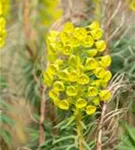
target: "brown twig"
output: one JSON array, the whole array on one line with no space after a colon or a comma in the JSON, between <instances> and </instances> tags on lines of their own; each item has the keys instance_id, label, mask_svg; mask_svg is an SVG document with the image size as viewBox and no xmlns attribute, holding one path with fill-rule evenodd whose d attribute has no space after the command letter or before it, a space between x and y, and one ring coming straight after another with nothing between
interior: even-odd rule
<instances>
[{"instance_id":1,"label":"brown twig","mask_svg":"<svg viewBox=\"0 0 135 150\"><path fill-rule=\"evenodd\" d=\"M97 144L97 150L102 150L102 126L104 119L104 118L106 111L107 107L107 103L104 102L102 107L101 118L99 124L98 131L97 142L96 146Z\"/></svg>"},{"instance_id":2,"label":"brown twig","mask_svg":"<svg viewBox=\"0 0 135 150\"><path fill-rule=\"evenodd\" d=\"M112 11L113 5L112 0L109 0L106 6L106 10L105 13L106 17L105 30L105 38L107 45L107 46L106 50L104 54L107 55L109 54L109 42L110 30L112 21L111 23L110 19L112 15ZM96 142L97 149L95 150L102 150L102 137L103 127L102 125L104 121L104 117L106 113L107 108L107 104L108 103L104 102L102 104L102 109L101 116L98 128L97 135L97 144Z\"/></svg>"},{"instance_id":3,"label":"brown twig","mask_svg":"<svg viewBox=\"0 0 135 150\"><path fill-rule=\"evenodd\" d=\"M107 45L106 52L105 50L105 55L108 54L109 54L109 38L111 30L109 29L111 29L112 19L110 21L110 19L112 16L113 0L109 0L107 4L106 5L106 9L105 13L106 17L105 28L105 38Z\"/></svg>"},{"instance_id":4,"label":"brown twig","mask_svg":"<svg viewBox=\"0 0 135 150\"><path fill-rule=\"evenodd\" d=\"M30 17L30 0L23 0L23 16L24 30L25 39L26 41L30 41L31 37L31 32ZM33 55L34 57L33 52L28 43L26 44L26 48L30 56L33 57Z\"/></svg>"},{"instance_id":5,"label":"brown twig","mask_svg":"<svg viewBox=\"0 0 135 150\"><path fill-rule=\"evenodd\" d=\"M31 6L30 8L31 1L29 0L23 0L23 12L24 30L25 40L27 41L26 46L26 48L28 52L32 59L33 57L34 59L34 46L32 49L30 44L33 43L31 42L35 43L35 35L33 40L33 35L34 31L31 29L30 14L31 16L30 10ZM34 79L37 84L40 84L40 90L39 88L41 96L40 111L39 109L40 114L39 131L39 146L45 142L45 130L44 126L45 116L46 107L45 90L46 90L43 84L39 82L41 81L39 79L33 72L33 75Z\"/></svg>"},{"instance_id":6,"label":"brown twig","mask_svg":"<svg viewBox=\"0 0 135 150\"><path fill-rule=\"evenodd\" d=\"M40 123L39 130L40 134L39 141L39 145L43 144L45 141L45 129L44 124L45 118L46 106L45 91L46 90L44 86L42 86L41 91L42 98L40 106Z\"/></svg>"},{"instance_id":7,"label":"brown twig","mask_svg":"<svg viewBox=\"0 0 135 150\"><path fill-rule=\"evenodd\" d=\"M45 129L44 125L46 110L46 101L45 94L46 88L43 84L42 81L41 83L39 79L35 74L34 72L33 75L34 79L37 84L40 84L40 90L39 88L41 96L40 109L39 111L40 113L39 129L39 148L45 141Z\"/></svg>"}]
</instances>

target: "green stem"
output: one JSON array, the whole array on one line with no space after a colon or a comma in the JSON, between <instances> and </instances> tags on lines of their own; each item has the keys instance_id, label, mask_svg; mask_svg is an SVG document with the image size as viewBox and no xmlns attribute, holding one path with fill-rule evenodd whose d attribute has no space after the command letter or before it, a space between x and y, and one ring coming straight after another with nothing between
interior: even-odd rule
<instances>
[{"instance_id":1,"label":"green stem","mask_svg":"<svg viewBox=\"0 0 135 150\"><path fill-rule=\"evenodd\" d=\"M83 137L83 129L81 123L82 116L81 115L81 111L80 110L76 110L76 127L77 131L76 129L77 133L79 146L79 150L84 150L83 143L84 138Z\"/></svg>"}]
</instances>

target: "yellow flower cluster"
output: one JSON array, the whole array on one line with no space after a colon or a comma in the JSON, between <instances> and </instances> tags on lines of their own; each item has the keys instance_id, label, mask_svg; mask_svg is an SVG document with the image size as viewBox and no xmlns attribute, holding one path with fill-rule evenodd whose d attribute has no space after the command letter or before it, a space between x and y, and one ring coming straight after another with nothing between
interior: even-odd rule
<instances>
[{"instance_id":1,"label":"yellow flower cluster","mask_svg":"<svg viewBox=\"0 0 135 150\"><path fill-rule=\"evenodd\" d=\"M129 8L133 11L135 11L135 0L131 0L133 1L129 4Z\"/></svg>"},{"instance_id":2,"label":"yellow flower cluster","mask_svg":"<svg viewBox=\"0 0 135 150\"><path fill-rule=\"evenodd\" d=\"M4 3L3 2L5 1L1 0L0 1L0 48L4 45L5 41L6 33L5 27L6 23L5 19L3 15L4 15L4 11L3 6L4 8Z\"/></svg>"},{"instance_id":3,"label":"yellow flower cluster","mask_svg":"<svg viewBox=\"0 0 135 150\"><path fill-rule=\"evenodd\" d=\"M6 16L7 16L8 12L9 14L10 4L10 0L0 0L2 4L3 9L2 7L3 11L3 15Z\"/></svg>"},{"instance_id":4,"label":"yellow flower cluster","mask_svg":"<svg viewBox=\"0 0 135 150\"><path fill-rule=\"evenodd\" d=\"M111 92L108 90L106 88L108 81L111 79L112 75L110 71L105 69L111 64L111 57L108 55L103 55L103 51L105 51L106 47L106 42L102 39L103 31L100 27L100 25L96 20L89 25L85 27L75 27L72 23L68 22L64 25L63 30L59 32L55 31L50 31L47 41L48 57L49 63L46 70L43 74L45 83L49 88L49 96L53 101L55 105L61 109L65 110L72 109L80 109L85 112L89 115L94 113L96 111L96 107L99 105L100 101L108 101L111 97Z\"/></svg>"},{"instance_id":5,"label":"yellow flower cluster","mask_svg":"<svg viewBox=\"0 0 135 150\"><path fill-rule=\"evenodd\" d=\"M59 8L58 5L60 2L60 0L52 0L54 1L48 0L40 0L39 3L41 6L40 8L39 6L39 11L40 17L42 21L43 24L48 26L49 25L53 24L51 23L58 19L60 18L61 15L62 17L62 9Z\"/></svg>"}]
</instances>

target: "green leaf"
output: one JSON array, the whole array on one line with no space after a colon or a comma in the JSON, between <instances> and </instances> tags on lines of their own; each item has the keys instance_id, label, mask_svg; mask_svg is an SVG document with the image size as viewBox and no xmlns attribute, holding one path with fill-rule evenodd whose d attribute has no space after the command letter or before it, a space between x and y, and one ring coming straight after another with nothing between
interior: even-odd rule
<instances>
[{"instance_id":1,"label":"green leaf","mask_svg":"<svg viewBox=\"0 0 135 150\"><path fill-rule=\"evenodd\" d=\"M61 131L62 130L66 128L70 125L72 124L75 119L75 116L71 116L68 120L68 123L65 125L61 127Z\"/></svg>"},{"instance_id":2,"label":"green leaf","mask_svg":"<svg viewBox=\"0 0 135 150\"><path fill-rule=\"evenodd\" d=\"M10 146L12 140L11 136L8 131L4 130L5 129L0 129L0 135L8 146Z\"/></svg>"},{"instance_id":3,"label":"green leaf","mask_svg":"<svg viewBox=\"0 0 135 150\"><path fill-rule=\"evenodd\" d=\"M60 142L71 139L75 139L76 137L77 136L69 135L71 136L62 137L57 140L55 140L53 141L53 145Z\"/></svg>"}]
</instances>

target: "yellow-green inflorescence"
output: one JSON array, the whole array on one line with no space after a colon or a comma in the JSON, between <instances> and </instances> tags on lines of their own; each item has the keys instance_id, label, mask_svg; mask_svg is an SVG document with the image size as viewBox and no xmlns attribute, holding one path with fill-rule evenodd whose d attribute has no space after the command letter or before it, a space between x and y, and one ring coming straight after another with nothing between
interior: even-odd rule
<instances>
[{"instance_id":1,"label":"yellow-green inflorescence","mask_svg":"<svg viewBox=\"0 0 135 150\"><path fill-rule=\"evenodd\" d=\"M135 11L135 0L132 0L129 4L129 8L133 11Z\"/></svg>"},{"instance_id":2,"label":"yellow-green inflorescence","mask_svg":"<svg viewBox=\"0 0 135 150\"><path fill-rule=\"evenodd\" d=\"M6 33L5 27L6 23L4 16L4 0L0 0L0 48L4 45L5 41Z\"/></svg>"},{"instance_id":3,"label":"yellow-green inflorescence","mask_svg":"<svg viewBox=\"0 0 135 150\"><path fill-rule=\"evenodd\" d=\"M56 106L61 109L66 110L70 109L83 111L90 115L96 112L96 109L102 100L104 102L109 100L111 97L111 92L106 88L109 80L111 79L112 75L110 71L106 69L111 63L111 57L108 55L102 55L106 48L106 42L102 39L103 35L103 31L100 27L100 25L96 20L89 25L85 27L75 27L72 23L68 22L64 25L63 30L59 32L57 31L50 31L47 41L48 55L48 65L46 70L43 74L45 83L49 88L49 96L53 101Z\"/></svg>"}]
</instances>

